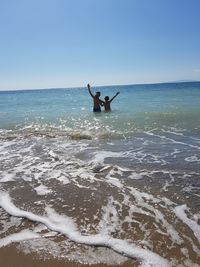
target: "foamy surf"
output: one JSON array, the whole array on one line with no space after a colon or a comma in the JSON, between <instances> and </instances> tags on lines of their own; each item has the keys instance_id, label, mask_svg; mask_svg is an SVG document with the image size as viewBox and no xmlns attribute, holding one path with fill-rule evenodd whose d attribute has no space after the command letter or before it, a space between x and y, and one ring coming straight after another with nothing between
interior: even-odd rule
<instances>
[{"instance_id":1,"label":"foamy surf","mask_svg":"<svg viewBox=\"0 0 200 267\"><path fill-rule=\"evenodd\" d=\"M197 239L200 245L200 225L198 224L198 220L200 220L200 212L199 214L195 214L194 216L196 219L197 220L193 220L189 218L188 217L186 213L186 212L188 209L186 205L180 205L182 206L178 206L175 208L175 212L178 218L184 222L193 232Z\"/></svg>"},{"instance_id":2,"label":"foamy surf","mask_svg":"<svg viewBox=\"0 0 200 267\"><path fill-rule=\"evenodd\" d=\"M40 223L44 224L47 228L51 230L67 236L71 240L75 242L84 244L92 246L104 246L114 250L119 253L131 258L136 259L141 262L140 267L160 267L158 266L168 267L172 265L169 262L158 255L152 252L145 249L140 248L126 241L118 239L113 238L110 236L105 236L100 234L88 236L81 235L72 219L66 216L61 215L57 214L54 210L48 208L46 217L36 215L30 212L24 211L16 207L12 202L10 197L8 193L1 192L0 201L0 206L8 213L13 216L25 218L34 222ZM13 237L0 241L0 245L4 246L12 241L10 240L19 241L24 240L32 238L36 238L40 237L36 234L32 233L27 230L17 234Z\"/></svg>"},{"instance_id":3,"label":"foamy surf","mask_svg":"<svg viewBox=\"0 0 200 267\"><path fill-rule=\"evenodd\" d=\"M28 230L23 230L18 233L12 234L4 238L0 239L0 247L8 246L9 245L15 242L25 241L28 240L41 238L42 237L38 234L32 231Z\"/></svg>"}]
</instances>

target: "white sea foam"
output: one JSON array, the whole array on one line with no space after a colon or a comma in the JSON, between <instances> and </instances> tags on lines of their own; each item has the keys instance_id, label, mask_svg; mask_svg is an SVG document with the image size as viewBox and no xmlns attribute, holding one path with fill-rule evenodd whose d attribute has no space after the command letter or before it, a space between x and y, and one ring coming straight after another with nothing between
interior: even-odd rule
<instances>
[{"instance_id":1,"label":"white sea foam","mask_svg":"<svg viewBox=\"0 0 200 267\"><path fill-rule=\"evenodd\" d=\"M198 240L200 243L200 226L196 221L189 218L188 217L185 211L189 210L188 209L186 205L183 205L175 207L174 212L175 210L175 213L180 220L181 220L191 229Z\"/></svg>"},{"instance_id":2,"label":"white sea foam","mask_svg":"<svg viewBox=\"0 0 200 267\"><path fill-rule=\"evenodd\" d=\"M0 179L1 182L4 183L2 182L14 181L15 179L15 173L7 173L4 177Z\"/></svg>"},{"instance_id":3,"label":"white sea foam","mask_svg":"<svg viewBox=\"0 0 200 267\"><path fill-rule=\"evenodd\" d=\"M14 242L18 242L28 240L37 238L41 238L40 235L32 231L28 230L22 230L21 232L13 234L11 234L8 236L4 238L0 239L0 247L3 247L8 245Z\"/></svg>"},{"instance_id":4,"label":"white sea foam","mask_svg":"<svg viewBox=\"0 0 200 267\"><path fill-rule=\"evenodd\" d=\"M123 152L119 152L105 151L98 151L98 153L96 152L93 153L93 160L91 162L100 164L104 164L105 159L110 157L112 158L119 157L123 157L124 155L124 153Z\"/></svg>"},{"instance_id":5,"label":"white sea foam","mask_svg":"<svg viewBox=\"0 0 200 267\"><path fill-rule=\"evenodd\" d=\"M107 179L108 183L109 183L119 188L123 188L123 184L119 181L119 179L112 177L110 177Z\"/></svg>"},{"instance_id":6,"label":"white sea foam","mask_svg":"<svg viewBox=\"0 0 200 267\"><path fill-rule=\"evenodd\" d=\"M113 197L110 197L106 206L103 206L102 209L103 212L101 221L99 223L99 230L102 235L107 235L112 233L112 231L114 231L120 226L120 222L117 209L116 210L116 205L118 206L120 205L119 202L115 202Z\"/></svg>"},{"instance_id":7,"label":"white sea foam","mask_svg":"<svg viewBox=\"0 0 200 267\"><path fill-rule=\"evenodd\" d=\"M103 247L95 247L95 250L93 247L81 245L82 246L76 246L76 248L74 251L74 244L67 240L59 242L58 243L46 238L41 239L34 239L30 241L17 244L19 245L16 247L24 252L22 253L28 254L38 252L42 254L43 259L55 258L59 260L67 259L67 261L76 262L89 265L96 264L103 264L113 266L117 266L125 262L129 259L107 248Z\"/></svg>"},{"instance_id":8,"label":"white sea foam","mask_svg":"<svg viewBox=\"0 0 200 267\"><path fill-rule=\"evenodd\" d=\"M83 235L78 231L77 227L71 218L63 215L62 216L58 214L53 210L48 207L46 216L41 216L34 214L30 212L24 211L18 208L13 204L9 195L5 192L1 192L0 199L0 206L11 215L19 217L23 217L35 222L41 223L47 226L51 230L66 235L70 239L75 242L83 244L99 246L104 246L110 248L119 253L135 259L136 258L140 262L142 267L148 267L152 266L157 267L163 266L162 267L172 266L169 262L157 254L145 249L136 246L132 244L127 241L114 238L109 235L98 234L94 235L87 236Z\"/></svg>"},{"instance_id":9,"label":"white sea foam","mask_svg":"<svg viewBox=\"0 0 200 267\"><path fill-rule=\"evenodd\" d=\"M40 186L34 188L38 195L45 195L50 193L53 191L50 189L47 188L49 187L45 187L47 186L40 184L42 185L38 185Z\"/></svg>"},{"instance_id":10,"label":"white sea foam","mask_svg":"<svg viewBox=\"0 0 200 267\"><path fill-rule=\"evenodd\" d=\"M115 168L110 170L108 174L106 175L105 179L108 183L113 185L119 188L123 188L124 185L123 184L119 179L115 177L116 174L121 175L122 175L121 169L120 171L119 169L115 167Z\"/></svg>"},{"instance_id":11,"label":"white sea foam","mask_svg":"<svg viewBox=\"0 0 200 267\"><path fill-rule=\"evenodd\" d=\"M185 161L190 162L199 162L200 164L200 158L199 158L195 155L193 156L187 157L186 156Z\"/></svg>"},{"instance_id":12,"label":"white sea foam","mask_svg":"<svg viewBox=\"0 0 200 267\"><path fill-rule=\"evenodd\" d=\"M166 130L162 129L162 132L167 133L168 133L180 136L184 136L182 132L177 132L177 130L175 127L174 129L168 130ZM182 130L182 129L181 128L181 130Z\"/></svg>"},{"instance_id":13,"label":"white sea foam","mask_svg":"<svg viewBox=\"0 0 200 267\"><path fill-rule=\"evenodd\" d=\"M141 192L134 188L129 188L131 193L136 199L139 206L145 208L143 209L150 211L145 214L151 216L150 213L154 214L156 222L158 223L162 222L162 226L165 227L166 231L172 238L172 240L174 240L179 244L181 244L183 241L180 237L178 233L171 224L169 224L167 220L165 218L164 214L159 211L160 210L155 208L147 202L150 202L148 201L155 203L153 204L157 204L162 201L149 194ZM161 200L163 201L164 199Z\"/></svg>"},{"instance_id":14,"label":"white sea foam","mask_svg":"<svg viewBox=\"0 0 200 267\"><path fill-rule=\"evenodd\" d=\"M142 172L140 173L132 172L129 176L130 180L131 179L137 180L142 178L144 174L147 174Z\"/></svg>"},{"instance_id":15,"label":"white sea foam","mask_svg":"<svg viewBox=\"0 0 200 267\"><path fill-rule=\"evenodd\" d=\"M152 132L149 131L145 133L148 135L153 136L160 138L160 139L169 141L176 144L180 144L181 145L190 147L196 149L200 150L200 146L194 145L179 141L177 141L171 138L166 137L166 136L155 134Z\"/></svg>"}]
</instances>

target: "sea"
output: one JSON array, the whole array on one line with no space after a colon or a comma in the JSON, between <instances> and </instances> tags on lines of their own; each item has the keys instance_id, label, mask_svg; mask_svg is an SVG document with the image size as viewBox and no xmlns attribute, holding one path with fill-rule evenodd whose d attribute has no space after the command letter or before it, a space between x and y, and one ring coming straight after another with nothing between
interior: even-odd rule
<instances>
[{"instance_id":1,"label":"sea","mask_svg":"<svg viewBox=\"0 0 200 267\"><path fill-rule=\"evenodd\" d=\"M112 112L93 113L93 103L86 87L79 88L0 91L0 250L4 247L15 246L16 250L26 254L32 254L42 260L51 259L82 264L109 266L122 266L163 267L167 266L190 267L200 267L200 82L181 82L173 83L118 86L91 87L92 92L100 91L102 100L107 95L112 98L118 90L120 94L111 103Z\"/></svg>"}]
</instances>

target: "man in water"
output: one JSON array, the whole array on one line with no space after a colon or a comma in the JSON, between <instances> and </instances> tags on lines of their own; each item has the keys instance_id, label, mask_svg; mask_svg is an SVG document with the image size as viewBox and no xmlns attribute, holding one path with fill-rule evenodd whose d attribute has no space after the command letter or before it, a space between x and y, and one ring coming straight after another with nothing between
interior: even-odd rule
<instances>
[{"instance_id":1,"label":"man in water","mask_svg":"<svg viewBox=\"0 0 200 267\"><path fill-rule=\"evenodd\" d=\"M109 101L109 96L107 96L103 99L105 99L104 106L106 113L107 111L111 111L111 109L110 104L113 100L120 92L117 92Z\"/></svg>"},{"instance_id":2,"label":"man in water","mask_svg":"<svg viewBox=\"0 0 200 267\"><path fill-rule=\"evenodd\" d=\"M89 93L93 99L93 112L101 112L101 106L105 105L104 104L104 102L100 99L99 98L101 94L100 92L96 92L96 93L94 96L91 91L90 84L87 85L87 86Z\"/></svg>"}]
</instances>

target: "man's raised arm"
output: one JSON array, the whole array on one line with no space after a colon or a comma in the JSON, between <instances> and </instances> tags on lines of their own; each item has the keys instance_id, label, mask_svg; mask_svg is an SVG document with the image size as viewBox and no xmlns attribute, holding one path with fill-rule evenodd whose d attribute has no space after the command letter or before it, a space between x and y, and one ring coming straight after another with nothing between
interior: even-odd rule
<instances>
[{"instance_id":1,"label":"man's raised arm","mask_svg":"<svg viewBox=\"0 0 200 267\"><path fill-rule=\"evenodd\" d=\"M87 84L87 86L89 93L90 94L93 99L94 97L94 96L91 91L90 84Z\"/></svg>"}]
</instances>

